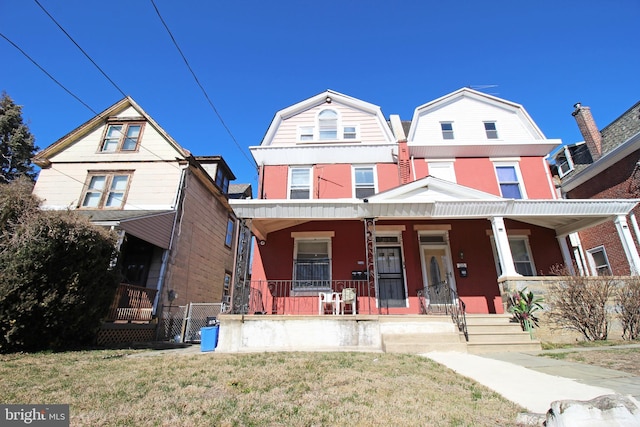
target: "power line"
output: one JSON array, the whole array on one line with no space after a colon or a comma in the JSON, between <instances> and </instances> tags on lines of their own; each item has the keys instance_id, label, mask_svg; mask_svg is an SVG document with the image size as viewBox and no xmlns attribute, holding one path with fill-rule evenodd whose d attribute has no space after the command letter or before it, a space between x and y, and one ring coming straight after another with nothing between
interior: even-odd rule
<instances>
[{"instance_id":1,"label":"power line","mask_svg":"<svg viewBox=\"0 0 640 427\"><path fill-rule=\"evenodd\" d=\"M55 19L42 5L38 0L34 0L35 2L45 13L59 28L76 46L85 56L103 75L122 95L123 97L127 97L125 93L97 64L80 46L69 34Z\"/></svg>"},{"instance_id":2,"label":"power line","mask_svg":"<svg viewBox=\"0 0 640 427\"><path fill-rule=\"evenodd\" d=\"M251 164L255 168L255 161L249 158L236 139L229 128L226 124L204 88L190 65L186 57L179 46L176 40L161 14L154 1L155 0L150 0L153 7L175 46L200 89L203 93L209 104L225 129L237 147L243 155Z\"/></svg>"},{"instance_id":3,"label":"power line","mask_svg":"<svg viewBox=\"0 0 640 427\"><path fill-rule=\"evenodd\" d=\"M19 51L53 81L74 98L96 115L99 115L92 108L73 93L57 80L41 66L24 51L16 44L3 34L1 32L0 35L3 38L13 46Z\"/></svg>"}]
</instances>

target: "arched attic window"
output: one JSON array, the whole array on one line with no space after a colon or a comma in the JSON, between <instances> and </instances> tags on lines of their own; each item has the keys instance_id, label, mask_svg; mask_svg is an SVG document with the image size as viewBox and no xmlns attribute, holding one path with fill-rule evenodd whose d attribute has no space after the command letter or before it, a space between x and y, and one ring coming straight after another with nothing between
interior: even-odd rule
<instances>
[{"instance_id":1,"label":"arched attic window","mask_svg":"<svg viewBox=\"0 0 640 427\"><path fill-rule=\"evenodd\" d=\"M338 133L337 135L338 125L338 115L336 111L328 109L325 109L319 113L318 117L319 137L320 140L334 140L338 139Z\"/></svg>"}]
</instances>

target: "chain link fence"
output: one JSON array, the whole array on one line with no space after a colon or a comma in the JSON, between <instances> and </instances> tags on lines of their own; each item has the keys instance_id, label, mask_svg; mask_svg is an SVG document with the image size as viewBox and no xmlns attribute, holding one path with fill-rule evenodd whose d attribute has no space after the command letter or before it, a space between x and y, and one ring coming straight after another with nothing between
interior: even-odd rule
<instances>
[{"instance_id":1,"label":"chain link fence","mask_svg":"<svg viewBox=\"0 0 640 427\"><path fill-rule=\"evenodd\" d=\"M159 320L158 335L158 340L180 343L191 342L200 342L200 328L211 325L209 324L227 309L225 303L191 303L184 306L173 306L163 307L162 316Z\"/></svg>"}]
</instances>

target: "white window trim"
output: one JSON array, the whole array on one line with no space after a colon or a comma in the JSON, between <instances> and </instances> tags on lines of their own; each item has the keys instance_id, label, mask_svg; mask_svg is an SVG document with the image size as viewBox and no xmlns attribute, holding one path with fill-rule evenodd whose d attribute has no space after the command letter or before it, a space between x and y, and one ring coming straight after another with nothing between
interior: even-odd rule
<instances>
[{"instance_id":1,"label":"white window trim","mask_svg":"<svg viewBox=\"0 0 640 427\"><path fill-rule=\"evenodd\" d=\"M352 124L346 123L348 124L342 124L341 128L342 132L342 140L347 141L359 141L361 140L360 131L360 126L356 124ZM353 138L347 139L345 136L345 128L348 128L346 127L351 127L355 128L355 137Z\"/></svg>"},{"instance_id":2,"label":"white window trim","mask_svg":"<svg viewBox=\"0 0 640 427\"><path fill-rule=\"evenodd\" d=\"M365 168L371 168L373 171L373 178L374 194L378 194L378 184L377 169L375 165L370 165L366 164L358 165L352 165L351 171L352 193L352 197L356 199L356 172L355 174L356 169L360 168L364 169Z\"/></svg>"},{"instance_id":3,"label":"white window trim","mask_svg":"<svg viewBox=\"0 0 640 427\"><path fill-rule=\"evenodd\" d=\"M329 288L331 287L333 266L332 259L332 240L333 234L329 237L294 237L293 256L293 261L292 280L294 281L298 280L296 276L296 263L298 252L298 244L301 242L327 242L327 252L329 263L329 278L327 279L330 283ZM328 288L322 287L313 287L315 288L301 289L292 289L293 294L298 295L311 294L316 295L319 290L325 290Z\"/></svg>"},{"instance_id":4,"label":"white window trim","mask_svg":"<svg viewBox=\"0 0 640 427\"><path fill-rule=\"evenodd\" d=\"M515 171L518 182L521 195L523 200L528 198L526 191L526 189L519 165L519 161L494 161L493 162L496 181L501 197L503 197L502 192L500 185L500 181L497 172L497 167L513 167Z\"/></svg>"},{"instance_id":5,"label":"white window trim","mask_svg":"<svg viewBox=\"0 0 640 427\"><path fill-rule=\"evenodd\" d=\"M569 173L574 170L574 165L570 151L568 147L564 146L560 153L559 151L554 158L555 162L556 162L557 168L558 173L561 178L563 177ZM567 160L567 165L568 163L569 169L565 172L564 173L558 165L558 160L557 162L558 155L562 152Z\"/></svg>"},{"instance_id":6,"label":"white window trim","mask_svg":"<svg viewBox=\"0 0 640 427\"><path fill-rule=\"evenodd\" d=\"M495 120L485 120L487 121L483 121L483 129L485 132L485 136L487 140L499 140L500 138L500 136L497 129L497 121ZM496 137L494 138L489 138L488 133L487 135L488 130L486 128L486 124L489 123L493 123L495 128L494 132L496 133Z\"/></svg>"},{"instance_id":7,"label":"white window trim","mask_svg":"<svg viewBox=\"0 0 640 427\"><path fill-rule=\"evenodd\" d=\"M313 188L313 166L290 166L288 171L287 190L287 199L296 200L308 200L306 199L291 199L291 194L292 172L295 169L308 169L309 177L309 199L314 199Z\"/></svg>"},{"instance_id":8,"label":"white window trim","mask_svg":"<svg viewBox=\"0 0 640 427\"><path fill-rule=\"evenodd\" d=\"M453 178L452 182L457 183L457 178L454 165L455 161L454 159L443 159L429 160L425 159L428 169L430 175L440 179L445 179L431 174L432 169L444 169L445 164L448 170L452 172Z\"/></svg>"},{"instance_id":9,"label":"white window trim","mask_svg":"<svg viewBox=\"0 0 640 427\"><path fill-rule=\"evenodd\" d=\"M587 250L587 255L589 266L593 275L595 276L599 276L597 266L594 259L593 254L594 252L598 252L602 251L606 261L608 270L612 275L612 270L610 262L604 245L602 245Z\"/></svg>"},{"instance_id":10,"label":"white window trim","mask_svg":"<svg viewBox=\"0 0 640 427\"><path fill-rule=\"evenodd\" d=\"M455 140L455 130L453 126L454 122L455 121L441 121L439 122L440 128L440 133L442 140L447 141L451 140ZM451 132L452 138L445 138L444 135L445 130L442 127L443 124L450 124L451 126L451 131L445 131L447 132Z\"/></svg>"},{"instance_id":11,"label":"white window trim","mask_svg":"<svg viewBox=\"0 0 640 427\"><path fill-rule=\"evenodd\" d=\"M535 262L531 248L528 235L514 234L508 233L509 247L513 258L513 253L511 247L511 240L523 240L529 257L529 261L532 271L532 276L535 276L537 273ZM494 236L490 236L491 243L495 266L495 267L499 277L501 274L500 260L498 255ZM514 267L515 269L516 262L514 258Z\"/></svg>"}]
</instances>

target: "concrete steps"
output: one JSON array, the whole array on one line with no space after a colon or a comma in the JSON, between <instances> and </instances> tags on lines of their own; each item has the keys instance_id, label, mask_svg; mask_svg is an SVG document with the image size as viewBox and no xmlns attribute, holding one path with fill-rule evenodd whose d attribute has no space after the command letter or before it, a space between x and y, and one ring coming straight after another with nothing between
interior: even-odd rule
<instances>
[{"instance_id":1,"label":"concrete steps","mask_svg":"<svg viewBox=\"0 0 640 427\"><path fill-rule=\"evenodd\" d=\"M454 331L447 333L416 333L394 334L382 334L382 351L388 353L401 353L418 354L433 351L453 351L466 352L467 345L463 336Z\"/></svg>"},{"instance_id":2,"label":"concrete steps","mask_svg":"<svg viewBox=\"0 0 640 427\"><path fill-rule=\"evenodd\" d=\"M467 344L467 352L477 354L493 352L508 352L537 351L541 350L541 345L539 341L531 339L529 333L521 329L520 324L511 321L512 316L507 314L503 315L485 315L467 314L466 318L469 340Z\"/></svg>"}]
</instances>

